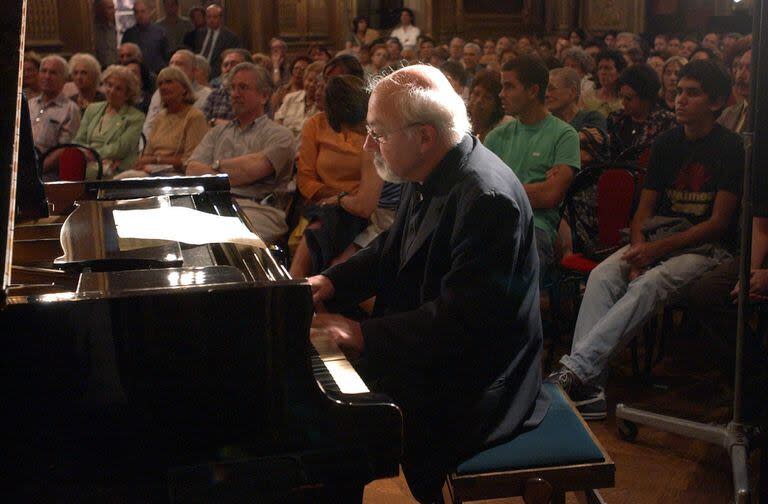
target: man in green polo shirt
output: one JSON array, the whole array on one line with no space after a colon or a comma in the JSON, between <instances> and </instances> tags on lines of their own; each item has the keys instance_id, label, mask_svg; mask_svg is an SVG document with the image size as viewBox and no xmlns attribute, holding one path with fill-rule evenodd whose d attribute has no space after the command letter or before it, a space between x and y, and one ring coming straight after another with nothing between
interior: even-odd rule
<instances>
[{"instance_id":1,"label":"man in green polo shirt","mask_svg":"<svg viewBox=\"0 0 768 504\"><path fill-rule=\"evenodd\" d=\"M523 184L534 212L537 245L543 278L545 273L554 262L553 246L560 218L559 209L576 172L580 167L580 151L578 134L570 125L549 113L544 102L549 76L548 70L540 60L527 57L522 57L504 64L502 71L502 90L500 94L505 112L518 118L493 130L486 138L485 145L511 168Z\"/></svg>"}]
</instances>

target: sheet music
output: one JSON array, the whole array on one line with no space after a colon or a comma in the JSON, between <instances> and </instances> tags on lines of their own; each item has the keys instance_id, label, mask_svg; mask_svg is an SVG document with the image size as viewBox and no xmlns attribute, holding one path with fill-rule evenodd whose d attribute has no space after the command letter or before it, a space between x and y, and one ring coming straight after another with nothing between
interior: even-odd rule
<instances>
[{"instance_id":1,"label":"sheet music","mask_svg":"<svg viewBox=\"0 0 768 504\"><path fill-rule=\"evenodd\" d=\"M216 215L183 207L167 207L162 208L127 210L113 210L113 215L119 239L128 239L170 240L183 243L199 245L209 243L234 243L266 248L265 242L257 235L249 230L239 218Z\"/></svg>"}]
</instances>

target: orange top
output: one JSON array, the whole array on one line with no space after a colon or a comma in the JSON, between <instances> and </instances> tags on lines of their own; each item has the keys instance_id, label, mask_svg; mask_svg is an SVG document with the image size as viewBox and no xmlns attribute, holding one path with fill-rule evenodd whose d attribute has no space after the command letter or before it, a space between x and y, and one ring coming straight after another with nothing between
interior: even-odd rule
<instances>
[{"instance_id":1,"label":"orange top","mask_svg":"<svg viewBox=\"0 0 768 504\"><path fill-rule=\"evenodd\" d=\"M331 127L324 112L320 112L306 120L301 132L301 139L298 156L297 177L298 189L305 198L314 201L318 191L327 186L337 191L355 192L360 184L363 163L371 158L363 152L364 135L354 132L337 133Z\"/></svg>"}]
</instances>

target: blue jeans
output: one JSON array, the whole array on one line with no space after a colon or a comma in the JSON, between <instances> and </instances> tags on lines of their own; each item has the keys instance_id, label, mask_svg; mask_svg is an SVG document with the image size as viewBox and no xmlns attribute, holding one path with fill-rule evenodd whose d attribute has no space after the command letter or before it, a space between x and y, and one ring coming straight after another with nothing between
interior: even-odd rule
<instances>
[{"instance_id":1,"label":"blue jeans","mask_svg":"<svg viewBox=\"0 0 768 504\"><path fill-rule=\"evenodd\" d=\"M672 295L707 271L713 268L729 255L719 250L711 256L695 254L683 254L666 259L648 270L631 282L626 281L631 266L620 258L630 247L625 246L600 263L590 274L574 331L571 353L562 357L560 363L576 374L582 383L602 386L605 382L605 371L611 357L626 346L633 335L656 310L667 302Z\"/></svg>"}]
</instances>

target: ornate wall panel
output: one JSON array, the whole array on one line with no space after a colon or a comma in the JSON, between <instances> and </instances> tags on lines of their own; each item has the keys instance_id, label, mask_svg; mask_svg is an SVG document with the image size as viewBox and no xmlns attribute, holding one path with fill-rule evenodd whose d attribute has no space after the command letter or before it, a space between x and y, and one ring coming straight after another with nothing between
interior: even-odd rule
<instances>
[{"instance_id":1,"label":"ornate wall panel","mask_svg":"<svg viewBox=\"0 0 768 504\"><path fill-rule=\"evenodd\" d=\"M59 31L59 23L58 6L56 0L36 0L28 2L27 11L27 24L26 33L28 49L32 49L49 46L52 48L63 46Z\"/></svg>"},{"instance_id":2,"label":"ornate wall panel","mask_svg":"<svg viewBox=\"0 0 768 504\"><path fill-rule=\"evenodd\" d=\"M611 29L620 31L625 30L641 33L645 26L645 3L641 0L582 0L583 5L580 25L590 32L601 32Z\"/></svg>"}]
</instances>

